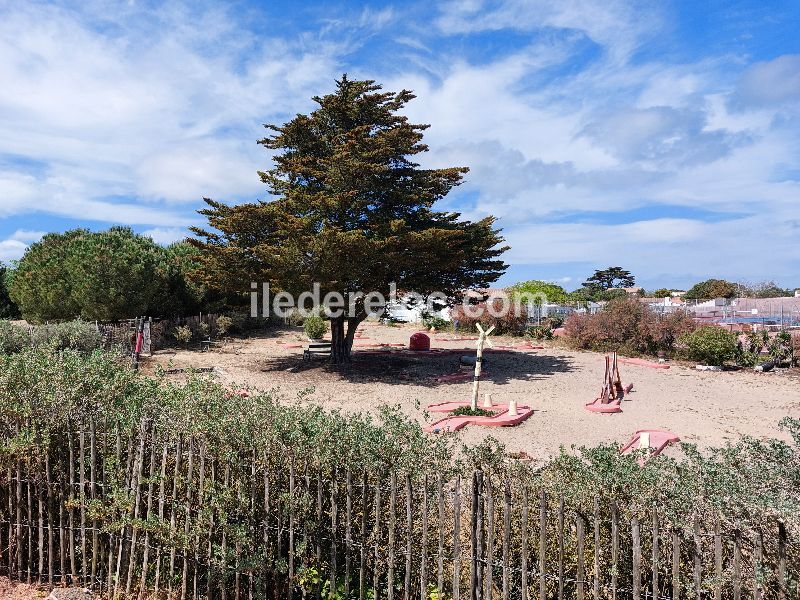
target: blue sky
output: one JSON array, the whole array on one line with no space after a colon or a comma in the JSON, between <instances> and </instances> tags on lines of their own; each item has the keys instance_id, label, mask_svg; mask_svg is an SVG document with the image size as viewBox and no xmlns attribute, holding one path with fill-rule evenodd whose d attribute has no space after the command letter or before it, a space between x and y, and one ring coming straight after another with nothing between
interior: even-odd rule
<instances>
[{"instance_id":1,"label":"blue sky","mask_svg":"<svg viewBox=\"0 0 800 600\"><path fill-rule=\"evenodd\" d=\"M800 2L619 2L615 0L458 0L450 2L186 2L0 2L0 260L14 260L45 232L126 224L164 244L184 236L188 226L202 222L195 212L204 196L234 203L268 197L255 172L269 166L269 154L255 143L264 133L262 126L314 108L310 96L327 92L341 73L378 80L388 89L412 88L419 97L406 109L413 121L430 123L423 166L470 166L468 178L442 205L473 218L496 214L512 248L505 258L512 266L500 283L540 277L574 288L596 268L617 264L633 271L642 285L684 287L711 276L751 282L773 279L786 286L800 285Z\"/></svg>"}]
</instances>

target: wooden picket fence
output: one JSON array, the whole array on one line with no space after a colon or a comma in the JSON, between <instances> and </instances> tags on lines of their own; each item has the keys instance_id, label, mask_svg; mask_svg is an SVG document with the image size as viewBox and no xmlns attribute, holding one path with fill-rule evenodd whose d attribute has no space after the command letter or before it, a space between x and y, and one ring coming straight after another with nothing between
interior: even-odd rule
<instances>
[{"instance_id":1,"label":"wooden picket fence","mask_svg":"<svg viewBox=\"0 0 800 600\"><path fill-rule=\"evenodd\" d=\"M242 448L235 452L202 436L169 435L169 428L147 421L130 428L87 421L4 461L0 476L0 573L17 580L52 586L76 583L112 597L207 598L355 598L359 600L464 599L646 599L743 598L788 600L798 598L800 550L781 523L765 531L737 531L711 518L672 528L658 508L634 515L608 498L597 498L589 506L576 506L543 490L540 481L496 480L480 471L466 474L352 472L347 466L322 472L311 457Z\"/></svg>"}]
</instances>

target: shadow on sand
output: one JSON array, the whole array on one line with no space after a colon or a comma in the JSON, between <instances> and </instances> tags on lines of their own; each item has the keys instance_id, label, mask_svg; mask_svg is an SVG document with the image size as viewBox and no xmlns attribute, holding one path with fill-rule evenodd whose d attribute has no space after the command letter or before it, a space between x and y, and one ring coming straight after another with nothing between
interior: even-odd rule
<instances>
[{"instance_id":1,"label":"shadow on sand","mask_svg":"<svg viewBox=\"0 0 800 600\"><path fill-rule=\"evenodd\" d=\"M301 356L289 356L270 358L260 363L261 372L287 371L322 382L326 379L345 380L352 383L382 383L399 385L408 384L436 387L471 381L473 369L460 367L460 356L476 356L474 351L464 349L463 353L450 353L446 354L428 353L413 354L403 353L375 354L355 351L351 363L335 367L322 358L303 361ZM516 381L536 381L558 373L568 372L575 369L568 357L542 355L534 353L497 351L485 354L481 379L501 385ZM461 381L439 382L436 378L454 373L466 373L467 377Z\"/></svg>"}]
</instances>

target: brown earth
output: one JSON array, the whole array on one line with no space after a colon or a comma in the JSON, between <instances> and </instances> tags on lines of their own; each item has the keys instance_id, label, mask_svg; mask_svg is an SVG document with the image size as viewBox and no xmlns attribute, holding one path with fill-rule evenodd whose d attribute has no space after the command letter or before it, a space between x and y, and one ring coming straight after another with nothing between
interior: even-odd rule
<instances>
[{"instance_id":1,"label":"brown earth","mask_svg":"<svg viewBox=\"0 0 800 600\"><path fill-rule=\"evenodd\" d=\"M514 452L524 451L540 460L558 451L560 446L625 443L636 429L666 428L699 447L720 446L745 434L762 438L771 437L788 438L777 426L782 416L800 417L800 376L784 369L769 373L739 372L697 372L691 365L673 364L666 370L621 364L623 383L633 382L635 391L627 397L621 414L603 415L587 412L582 405L596 397L602 383L604 363L602 354L569 350L549 343L545 350L489 353L480 387L481 395L491 393L494 402L506 403L512 398L535 409L533 417L514 428L467 427L460 435L465 442L474 443L492 435ZM433 420L424 410L431 403L470 399L472 382L437 383L435 377L459 371L459 353L445 355L400 353L368 355L364 345L374 343L408 343L409 335L419 329L410 326L388 327L366 322L351 364L335 371L322 360L302 362L302 348L286 348L291 344L307 344L300 328L284 328L244 340L232 340L211 352L179 350L160 352L146 361L146 370L158 366L214 368L215 376L226 385L247 386L263 390L275 389L286 401L293 401L304 391L300 401L348 411L374 411L382 404L399 405L405 413L424 424ZM432 335L432 348L464 348L464 355L475 355L475 341L439 341L453 334ZM494 338L495 344L522 344L519 338Z\"/></svg>"}]
</instances>

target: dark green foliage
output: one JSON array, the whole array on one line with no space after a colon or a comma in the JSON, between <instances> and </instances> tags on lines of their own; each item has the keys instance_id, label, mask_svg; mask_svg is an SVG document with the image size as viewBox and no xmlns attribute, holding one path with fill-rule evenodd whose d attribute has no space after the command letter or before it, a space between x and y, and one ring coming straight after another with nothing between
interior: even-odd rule
<instances>
[{"instance_id":1,"label":"dark green foliage","mask_svg":"<svg viewBox=\"0 0 800 600\"><path fill-rule=\"evenodd\" d=\"M310 339L321 339L327 331L327 326L325 321L318 315L311 315L306 318L303 324L303 327L306 334Z\"/></svg>"},{"instance_id":2,"label":"dark green foliage","mask_svg":"<svg viewBox=\"0 0 800 600\"><path fill-rule=\"evenodd\" d=\"M20 317L20 312L18 307L14 301L10 298L9 290L14 271L0 261L0 319L16 319Z\"/></svg>"},{"instance_id":3,"label":"dark green foliage","mask_svg":"<svg viewBox=\"0 0 800 600\"><path fill-rule=\"evenodd\" d=\"M422 141L426 125L411 124L401 111L415 97L410 91L384 92L372 81L352 81L343 76L332 94L313 98L319 107L308 115L300 114L282 126L268 125L271 135L258 142L273 153L274 168L259 174L275 201L230 206L207 199L208 208L199 212L208 218L209 230L193 229L201 240L191 241L203 251L203 282L212 289L247 292L251 281L269 282L274 290L288 291L296 297L319 283L322 296L333 291L354 302L356 309L346 325L343 317L331 320L332 362L349 361L355 327L366 317L362 302L350 296L356 292L380 292L387 298L392 281L401 290L412 290L424 296L435 291L454 297L464 289L489 286L507 267L499 258L505 248L491 216L476 222L464 221L458 213L434 210L434 205L460 183L467 168L422 169L412 158L428 149Z\"/></svg>"},{"instance_id":4,"label":"dark green foliage","mask_svg":"<svg viewBox=\"0 0 800 600\"><path fill-rule=\"evenodd\" d=\"M619 267L609 267L605 269L595 271L593 275L586 280L583 285L587 288L597 288L600 290L608 290L614 288L632 287L635 283L635 278L630 272Z\"/></svg>"},{"instance_id":5,"label":"dark green foliage","mask_svg":"<svg viewBox=\"0 0 800 600\"><path fill-rule=\"evenodd\" d=\"M691 287L686 293L684 297L687 299L706 300L718 298L733 298L740 294L737 284L718 279L708 279L708 280L698 283Z\"/></svg>"},{"instance_id":6,"label":"dark green foliage","mask_svg":"<svg viewBox=\"0 0 800 600\"><path fill-rule=\"evenodd\" d=\"M425 328L429 329L434 327L436 330L443 331L451 328L451 322L444 318L436 315L426 313L422 315L422 322Z\"/></svg>"},{"instance_id":7,"label":"dark green foliage","mask_svg":"<svg viewBox=\"0 0 800 600\"><path fill-rule=\"evenodd\" d=\"M484 409L480 407L473 409L469 406L461 406L449 413L454 416L472 416L491 417L496 413L493 411Z\"/></svg>"},{"instance_id":8,"label":"dark green foliage","mask_svg":"<svg viewBox=\"0 0 800 600\"><path fill-rule=\"evenodd\" d=\"M690 359L707 365L720 366L737 357L737 335L718 326L713 325L702 327L682 337L681 342L687 347L687 354Z\"/></svg>"},{"instance_id":9,"label":"dark green foliage","mask_svg":"<svg viewBox=\"0 0 800 600\"><path fill-rule=\"evenodd\" d=\"M19 263L12 280L11 297L20 307L24 318L32 322L73 319L79 317L89 320L112 321L144 314L155 316L175 316L197 311L202 299L202 290L186 282L187 273L195 268L195 250L183 242L164 249L148 237L136 234L128 228L114 227L107 231L97 233L79 229L60 234L48 234L41 241L31 245Z\"/></svg>"}]
</instances>

